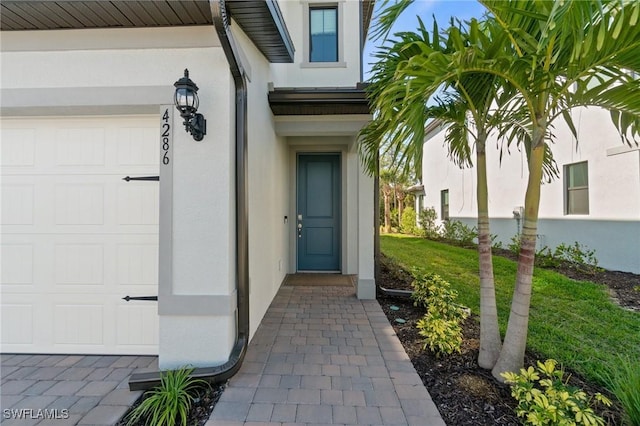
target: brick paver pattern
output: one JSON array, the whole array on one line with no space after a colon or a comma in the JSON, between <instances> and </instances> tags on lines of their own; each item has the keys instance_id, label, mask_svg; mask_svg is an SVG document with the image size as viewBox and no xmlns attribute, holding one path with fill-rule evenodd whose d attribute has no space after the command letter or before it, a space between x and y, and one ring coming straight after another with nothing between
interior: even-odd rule
<instances>
[{"instance_id":1,"label":"brick paver pattern","mask_svg":"<svg viewBox=\"0 0 640 426\"><path fill-rule=\"evenodd\" d=\"M445 424L378 303L374 300L358 300L352 287L296 287L282 286L267 312L250 344L242 367L237 375L231 379L206 426L264 425L397 425L438 426Z\"/></svg>"},{"instance_id":2,"label":"brick paver pattern","mask_svg":"<svg viewBox=\"0 0 640 426\"><path fill-rule=\"evenodd\" d=\"M250 344L240 372L230 380L206 426L262 425L398 425L439 426L445 424L377 301L359 301L351 287L296 287L282 286L262 321ZM24 355L2 354L0 400L3 412L2 425L53 425L113 425L142 393L128 391L128 378L131 373L157 370L157 358L151 356L49 355ZM49 413L66 414L64 419L38 419L38 410L50 409ZM18 419L4 418L5 408L31 418Z\"/></svg>"},{"instance_id":3,"label":"brick paver pattern","mask_svg":"<svg viewBox=\"0 0 640 426\"><path fill-rule=\"evenodd\" d=\"M133 392L128 390L128 378L132 372L157 371L157 356L49 355L2 354L1 368L0 401L2 412L0 419L1 426L15 426L114 425L129 408L140 396L142 392L138 391Z\"/></svg>"}]
</instances>

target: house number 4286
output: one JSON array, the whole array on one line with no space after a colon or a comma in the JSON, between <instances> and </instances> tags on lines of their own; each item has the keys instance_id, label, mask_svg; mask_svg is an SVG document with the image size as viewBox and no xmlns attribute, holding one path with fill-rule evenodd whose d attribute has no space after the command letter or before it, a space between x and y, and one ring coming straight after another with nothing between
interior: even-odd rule
<instances>
[{"instance_id":1,"label":"house number 4286","mask_svg":"<svg viewBox=\"0 0 640 426\"><path fill-rule=\"evenodd\" d=\"M162 119L162 132L161 136L162 146L162 163L167 166L170 162L171 135L171 115L168 107L164 112Z\"/></svg>"}]
</instances>

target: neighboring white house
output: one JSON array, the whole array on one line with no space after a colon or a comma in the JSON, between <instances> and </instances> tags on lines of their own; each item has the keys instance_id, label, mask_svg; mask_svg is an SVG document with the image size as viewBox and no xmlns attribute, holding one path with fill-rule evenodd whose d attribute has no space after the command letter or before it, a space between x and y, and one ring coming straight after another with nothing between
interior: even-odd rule
<instances>
[{"instance_id":1,"label":"neighboring white house","mask_svg":"<svg viewBox=\"0 0 640 426\"><path fill-rule=\"evenodd\" d=\"M287 273L310 270L357 275L358 297L375 298L373 242L373 180L362 171L355 139L360 128L370 119L368 103L361 85L362 50L374 1L343 0L257 1L7 1L1 2L2 100L2 352L44 353L159 354L160 368L217 366L228 361L245 321L251 338ZM206 118L206 136L197 142L188 134L173 103L174 85L187 67L199 90L199 112ZM159 176L159 181L123 181L124 177ZM121 299L158 295L158 301ZM246 131L247 156L239 146ZM246 160L246 178L236 174ZM247 194L247 208L235 197Z\"/></svg>"},{"instance_id":2,"label":"neighboring white house","mask_svg":"<svg viewBox=\"0 0 640 426\"><path fill-rule=\"evenodd\" d=\"M425 196L424 187L422 184L416 184L406 189L406 192L414 196L414 209L416 213L416 225L419 227L423 226L421 225L419 213L425 208L424 205Z\"/></svg>"},{"instance_id":3,"label":"neighboring white house","mask_svg":"<svg viewBox=\"0 0 640 426\"><path fill-rule=\"evenodd\" d=\"M630 147L622 143L607 111L593 108L572 111L578 134L578 143L564 124L557 123L554 132L557 141L551 147L561 176L557 179L542 185L538 228L538 249L546 246L552 249L561 243L572 244L576 241L594 251L599 265L607 269L640 273L640 151L638 146ZM434 207L440 219L460 220L470 226L476 225L477 209L475 168L462 170L450 161L444 161L447 156L443 127L433 124L429 126L424 148L423 181L425 192L424 207ZM487 143L489 202L489 212L491 219L491 233L506 245L519 231L528 173L525 153L514 147L505 152L500 163L496 138Z\"/></svg>"}]
</instances>

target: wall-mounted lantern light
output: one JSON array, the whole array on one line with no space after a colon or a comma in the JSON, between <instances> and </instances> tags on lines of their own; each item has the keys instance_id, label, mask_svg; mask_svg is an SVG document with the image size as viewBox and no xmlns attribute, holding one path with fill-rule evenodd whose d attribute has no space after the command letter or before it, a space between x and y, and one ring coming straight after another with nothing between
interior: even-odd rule
<instances>
[{"instance_id":1,"label":"wall-mounted lantern light","mask_svg":"<svg viewBox=\"0 0 640 426\"><path fill-rule=\"evenodd\" d=\"M206 120L202 114L197 113L199 102L197 93L198 89L197 85L189 78L189 71L185 68L184 76L174 83L175 89L174 103L184 121L185 130L193 136L194 140L201 141L206 133Z\"/></svg>"}]
</instances>

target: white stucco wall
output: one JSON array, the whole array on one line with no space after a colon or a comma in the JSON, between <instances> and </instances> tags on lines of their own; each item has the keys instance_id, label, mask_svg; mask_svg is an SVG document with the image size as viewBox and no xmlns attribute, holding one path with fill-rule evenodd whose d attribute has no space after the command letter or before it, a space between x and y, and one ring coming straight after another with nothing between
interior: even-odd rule
<instances>
[{"instance_id":1,"label":"white stucco wall","mask_svg":"<svg viewBox=\"0 0 640 426\"><path fill-rule=\"evenodd\" d=\"M296 50L293 64L272 64L274 87L352 87L361 80L360 75L360 5L358 0L341 0L330 2L319 0L305 0L301 1L280 1L279 5ZM308 63L308 8L314 5L338 5L338 27L339 61L335 63Z\"/></svg>"},{"instance_id":2,"label":"white stucco wall","mask_svg":"<svg viewBox=\"0 0 640 426\"><path fill-rule=\"evenodd\" d=\"M246 61L243 65L248 68L248 129L249 217L250 306L250 328L253 335L289 269L288 258L288 227L295 221L288 211L288 150L283 138L276 135L272 113L268 105L268 84L271 80L270 64L251 42L238 26L232 26L236 39ZM289 216L286 224L284 216Z\"/></svg>"},{"instance_id":3,"label":"white stucco wall","mask_svg":"<svg viewBox=\"0 0 640 426\"><path fill-rule=\"evenodd\" d=\"M377 213L374 203L374 179L367 175L360 161L359 160L357 165L358 181L358 281L357 296L361 299L376 299L374 251L374 242L375 234L374 217Z\"/></svg>"},{"instance_id":4,"label":"white stucco wall","mask_svg":"<svg viewBox=\"0 0 640 426\"><path fill-rule=\"evenodd\" d=\"M566 127L558 122L554 131L557 137L552 149L560 171L560 177L550 183L543 183L539 214L539 245L553 247L559 244L577 241L594 249L602 267L640 272L640 255L637 249L640 238L640 151L624 147L606 111L592 108L576 110L573 114L578 133L578 145ZM444 131L426 141L424 147L423 182L425 186L425 207L433 206L440 215L440 190L449 189L450 217L474 224L477 213L475 169L461 170L446 158L446 150L443 146ZM489 213L495 223L491 231L507 244L518 229L513 214L514 207L523 206L528 173L525 154L513 146L500 162L495 139L488 144ZM589 215L564 215L564 165L588 161L589 197Z\"/></svg>"}]
</instances>

